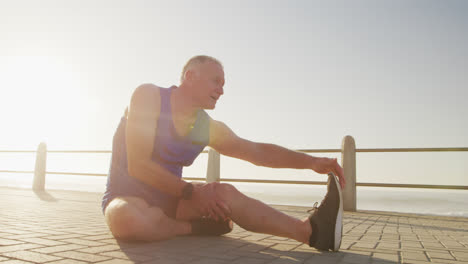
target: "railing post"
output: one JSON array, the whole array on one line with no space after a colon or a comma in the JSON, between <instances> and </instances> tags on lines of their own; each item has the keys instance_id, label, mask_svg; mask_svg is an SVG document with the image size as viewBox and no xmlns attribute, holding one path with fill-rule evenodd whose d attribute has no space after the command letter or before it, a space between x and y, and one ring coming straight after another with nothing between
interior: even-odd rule
<instances>
[{"instance_id":1,"label":"railing post","mask_svg":"<svg viewBox=\"0 0 468 264\"><path fill-rule=\"evenodd\" d=\"M210 147L208 154L208 160L207 171L206 182L210 183L211 182L219 182L220 180L220 154L215 150L211 148Z\"/></svg>"},{"instance_id":2,"label":"railing post","mask_svg":"<svg viewBox=\"0 0 468 264\"><path fill-rule=\"evenodd\" d=\"M36 154L36 160L34 176L33 183L33 190L42 191L44 190L45 184L46 161L47 154L47 150L46 143L42 142L41 142L38 147Z\"/></svg>"},{"instance_id":3,"label":"railing post","mask_svg":"<svg viewBox=\"0 0 468 264\"><path fill-rule=\"evenodd\" d=\"M346 185L343 193L344 211L350 211L355 212L357 207L356 198L356 151L355 142L352 136L348 135L343 138L342 144L342 165L344 172L344 176L346 180Z\"/></svg>"}]
</instances>

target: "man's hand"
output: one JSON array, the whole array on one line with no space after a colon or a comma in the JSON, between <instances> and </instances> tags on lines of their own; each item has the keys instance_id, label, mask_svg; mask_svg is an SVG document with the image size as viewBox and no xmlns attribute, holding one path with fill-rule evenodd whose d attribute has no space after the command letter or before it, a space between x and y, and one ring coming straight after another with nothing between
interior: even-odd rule
<instances>
[{"instance_id":1,"label":"man's hand","mask_svg":"<svg viewBox=\"0 0 468 264\"><path fill-rule=\"evenodd\" d=\"M321 174L327 174L331 172L338 176L340 184L342 189L344 189L346 182L345 178L344 177L344 173L343 169L338 163L336 158L330 159L332 158L316 158L319 160L313 170Z\"/></svg>"},{"instance_id":2,"label":"man's hand","mask_svg":"<svg viewBox=\"0 0 468 264\"><path fill-rule=\"evenodd\" d=\"M231 213L226 203L219 198L215 190L216 186L220 183L214 182L213 183L201 184L195 184L192 195L192 199L196 208L195 209L203 216L207 216L212 218L216 220L225 220L229 217Z\"/></svg>"}]
</instances>

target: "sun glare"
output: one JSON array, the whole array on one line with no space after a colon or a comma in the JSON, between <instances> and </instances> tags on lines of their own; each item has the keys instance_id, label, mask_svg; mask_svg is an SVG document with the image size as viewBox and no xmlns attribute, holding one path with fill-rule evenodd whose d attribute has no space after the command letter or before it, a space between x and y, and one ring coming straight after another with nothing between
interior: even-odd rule
<instances>
[{"instance_id":1,"label":"sun glare","mask_svg":"<svg viewBox=\"0 0 468 264\"><path fill-rule=\"evenodd\" d=\"M70 116L75 116L81 110L73 105L80 101L79 86L79 77L72 71L70 66L54 57L44 56L9 56L0 65L1 71L5 75L0 79L1 95L1 110L4 115L6 124L14 124L2 131L3 136L7 136L12 139L12 144L16 146L21 145L37 145L41 141L45 141L50 137L61 137L53 131L59 131L65 120Z\"/></svg>"}]
</instances>

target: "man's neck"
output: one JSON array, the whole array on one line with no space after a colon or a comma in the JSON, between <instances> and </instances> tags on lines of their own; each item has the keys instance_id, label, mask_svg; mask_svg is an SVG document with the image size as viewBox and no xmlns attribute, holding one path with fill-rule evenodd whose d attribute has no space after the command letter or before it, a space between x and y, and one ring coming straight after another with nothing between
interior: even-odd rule
<instances>
[{"instance_id":1,"label":"man's neck","mask_svg":"<svg viewBox=\"0 0 468 264\"><path fill-rule=\"evenodd\" d=\"M196 118L196 113L200 108L195 106L190 94L187 90L189 88L182 85L173 90L172 95L173 93L172 105L176 115L176 118L182 120L191 120Z\"/></svg>"}]
</instances>

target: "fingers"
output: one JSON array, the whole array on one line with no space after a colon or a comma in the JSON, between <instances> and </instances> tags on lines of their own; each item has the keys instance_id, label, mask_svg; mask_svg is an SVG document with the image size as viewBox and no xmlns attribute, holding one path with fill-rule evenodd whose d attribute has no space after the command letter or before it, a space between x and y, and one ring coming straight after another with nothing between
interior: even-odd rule
<instances>
[{"instance_id":1,"label":"fingers","mask_svg":"<svg viewBox=\"0 0 468 264\"><path fill-rule=\"evenodd\" d=\"M215 201L212 206L212 210L214 213L214 215L212 215L215 219L215 220L219 221L220 219L225 220L226 218L226 217L223 211L218 205Z\"/></svg>"},{"instance_id":2,"label":"fingers","mask_svg":"<svg viewBox=\"0 0 468 264\"><path fill-rule=\"evenodd\" d=\"M209 210L210 214L209 212L208 216L216 220L218 220L218 214L216 210L213 206L210 206L208 210Z\"/></svg>"},{"instance_id":3,"label":"fingers","mask_svg":"<svg viewBox=\"0 0 468 264\"><path fill-rule=\"evenodd\" d=\"M217 221L222 220L226 221L225 220L230 216L228 212L225 209L220 202L214 201L212 202L210 202L206 208L207 212L207 214L203 214L203 216L209 217Z\"/></svg>"},{"instance_id":4,"label":"fingers","mask_svg":"<svg viewBox=\"0 0 468 264\"><path fill-rule=\"evenodd\" d=\"M341 189L344 189L346 184L346 181L344 175L344 171L342 167L338 164L337 159L338 158L334 158L334 170L333 168L334 173L338 176Z\"/></svg>"},{"instance_id":5,"label":"fingers","mask_svg":"<svg viewBox=\"0 0 468 264\"><path fill-rule=\"evenodd\" d=\"M346 184L345 178L343 173L339 171L338 170L335 174L338 176L341 189L343 190L345 188L345 184Z\"/></svg>"},{"instance_id":6,"label":"fingers","mask_svg":"<svg viewBox=\"0 0 468 264\"><path fill-rule=\"evenodd\" d=\"M198 209L198 212L200 216L209 216L210 214L208 208L204 207L202 207Z\"/></svg>"},{"instance_id":7,"label":"fingers","mask_svg":"<svg viewBox=\"0 0 468 264\"><path fill-rule=\"evenodd\" d=\"M231 210L230 208L226 203L221 200L217 200L216 203L217 203L219 208L221 208L223 212L226 217L227 218L231 217Z\"/></svg>"}]
</instances>

